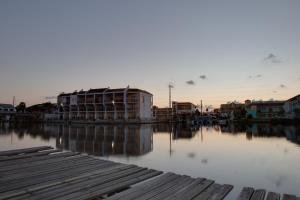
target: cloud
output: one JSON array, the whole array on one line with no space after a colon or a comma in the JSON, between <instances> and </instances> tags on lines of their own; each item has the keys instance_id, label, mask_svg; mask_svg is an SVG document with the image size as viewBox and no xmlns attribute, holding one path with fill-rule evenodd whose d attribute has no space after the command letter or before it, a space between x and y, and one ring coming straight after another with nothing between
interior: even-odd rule
<instances>
[{"instance_id":1,"label":"cloud","mask_svg":"<svg viewBox=\"0 0 300 200\"><path fill-rule=\"evenodd\" d=\"M277 93L276 89L275 91L274 89L273 93Z\"/></svg>"},{"instance_id":2,"label":"cloud","mask_svg":"<svg viewBox=\"0 0 300 200\"><path fill-rule=\"evenodd\" d=\"M256 78L261 78L263 76L260 74L256 74L258 75L249 75L248 77L249 79Z\"/></svg>"},{"instance_id":3,"label":"cloud","mask_svg":"<svg viewBox=\"0 0 300 200\"><path fill-rule=\"evenodd\" d=\"M44 99L46 100L50 100L57 99L57 96L45 96Z\"/></svg>"},{"instance_id":4,"label":"cloud","mask_svg":"<svg viewBox=\"0 0 300 200\"><path fill-rule=\"evenodd\" d=\"M279 57L271 53L266 57L264 58L264 62L265 61L273 63L281 63L282 61L278 58Z\"/></svg>"},{"instance_id":5,"label":"cloud","mask_svg":"<svg viewBox=\"0 0 300 200\"><path fill-rule=\"evenodd\" d=\"M190 81L186 81L186 84L191 85L195 85L195 82L192 80L188 80Z\"/></svg>"},{"instance_id":6,"label":"cloud","mask_svg":"<svg viewBox=\"0 0 300 200\"><path fill-rule=\"evenodd\" d=\"M205 75L200 75L199 78L205 80L203 79L207 79L207 76Z\"/></svg>"},{"instance_id":7,"label":"cloud","mask_svg":"<svg viewBox=\"0 0 300 200\"><path fill-rule=\"evenodd\" d=\"M282 88L282 89L288 87L286 85L282 84L281 83L279 87Z\"/></svg>"}]
</instances>

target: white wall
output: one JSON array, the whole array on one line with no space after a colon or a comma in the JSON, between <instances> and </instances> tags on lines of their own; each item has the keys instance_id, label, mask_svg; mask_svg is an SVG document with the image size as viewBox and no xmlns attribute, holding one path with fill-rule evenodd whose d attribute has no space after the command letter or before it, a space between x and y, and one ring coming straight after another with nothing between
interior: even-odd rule
<instances>
[{"instance_id":1,"label":"white wall","mask_svg":"<svg viewBox=\"0 0 300 200\"><path fill-rule=\"evenodd\" d=\"M152 95L151 95L147 93L140 93L140 118L143 120L151 120L152 118L152 106L153 104L152 99Z\"/></svg>"}]
</instances>

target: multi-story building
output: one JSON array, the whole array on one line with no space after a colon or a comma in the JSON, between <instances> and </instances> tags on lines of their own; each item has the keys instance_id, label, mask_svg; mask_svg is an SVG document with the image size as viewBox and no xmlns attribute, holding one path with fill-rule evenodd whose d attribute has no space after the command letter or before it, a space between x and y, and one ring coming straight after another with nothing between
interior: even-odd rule
<instances>
[{"instance_id":1,"label":"multi-story building","mask_svg":"<svg viewBox=\"0 0 300 200\"><path fill-rule=\"evenodd\" d=\"M156 106L153 106L153 118L155 121L162 122L166 122L171 120L172 118L172 108L164 107L166 108L160 108Z\"/></svg>"},{"instance_id":2,"label":"multi-story building","mask_svg":"<svg viewBox=\"0 0 300 200\"><path fill-rule=\"evenodd\" d=\"M239 118L243 118L245 114L244 112L245 108L245 104L240 103L236 102L230 102L232 103L222 104L221 103L220 110L220 114L223 118L224 117L228 118L232 120Z\"/></svg>"},{"instance_id":3,"label":"multi-story building","mask_svg":"<svg viewBox=\"0 0 300 200\"><path fill-rule=\"evenodd\" d=\"M57 100L60 107L60 119L69 120L73 120L104 121L122 121L143 122L147 122L152 120L152 115L153 95L146 91L138 89L132 88L125 88L115 89L105 88L95 89L91 89L87 91L82 91L70 93L67 94L63 93L59 95Z\"/></svg>"},{"instance_id":4,"label":"multi-story building","mask_svg":"<svg viewBox=\"0 0 300 200\"><path fill-rule=\"evenodd\" d=\"M173 115L187 114L191 114L195 113L197 106L190 102L179 102L173 101L172 103L172 107Z\"/></svg>"},{"instance_id":5,"label":"multi-story building","mask_svg":"<svg viewBox=\"0 0 300 200\"><path fill-rule=\"evenodd\" d=\"M247 118L260 119L266 119L283 118L284 114L283 106L285 102L286 101L254 101L252 102L248 100L246 102L246 106Z\"/></svg>"},{"instance_id":6,"label":"multi-story building","mask_svg":"<svg viewBox=\"0 0 300 200\"><path fill-rule=\"evenodd\" d=\"M16 110L14 106L10 104L0 104L0 121L10 121L15 114L16 112Z\"/></svg>"},{"instance_id":7,"label":"multi-story building","mask_svg":"<svg viewBox=\"0 0 300 200\"><path fill-rule=\"evenodd\" d=\"M300 115L300 95L298 95L289 99L285 102L283 107L285 112L286 117L288 118L292 118L299 117Z\"/></svg>"}]
</instances>

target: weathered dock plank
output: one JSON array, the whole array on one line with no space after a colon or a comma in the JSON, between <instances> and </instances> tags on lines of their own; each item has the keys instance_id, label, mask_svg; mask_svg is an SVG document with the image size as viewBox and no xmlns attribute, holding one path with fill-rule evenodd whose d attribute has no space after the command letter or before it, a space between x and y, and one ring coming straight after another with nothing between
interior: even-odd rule
<instances>
[{"instance_id":1,"label":"weathered dock plank","mask_svg":"<svg viewBox=\"0 0 300 200\"><path fill-rule=\"evenodd\" d=\"M298 200L296 196L294 195L287 194L283 194L282 200Z\"/></svg>"},{"instance_id":2,"label":"weathered dock plank","mask_svg":"<svg viewBox=\"0 0 300 200\"><path fill-rule=\"evenodd\" d=\"M237 200L250 200L252 195L253 195L254 191L254 189L250 187L244 187L238 197Z\"/></svg>"},{"instance_id":3,"label":"weathered dock plank","mask_svg":"<svg viewBox=\"0 0 300 200\"><path fill-rule=\"evenodd\" d=\"M38 156L48 155L52 153L62 152L60 151L62 150L57 150L58 149L54 150L47 150L39 152L32 153L26 154L22 154L6 157L8 156L2 157L0 157L0 162L11 160L15 160L20 159L33 157Z\"/></svg>"},{"instance_id":4,"label":"weathered dock plank","mask_svg":"<svg viewBox=\"0 0 300 200\"><path fill-rule=\"evenodd\" d=\"M3 156L9 156L21 154L27 153L31 153L39 151L53 149L52 147L48 146L43 146L39 147L27 148L14 150L4 151L0 152L0 157Z\"/></svg>"},{"instance_id":5,"label":"weathered dock plank","mask_svg":"<svg viewBox=\"0 0 300 200\"><path fill-rule=\"evenodd\" d=\"M269 192L267 196L266 200L280 200L280 194L273 192Z\"/></svg>"},{"instance_id":6,"label":"weathered dock plank","mask_svg":"<svg viewBox=\"0 0 300 200\"><path fill-rule=\"evenodd\" d=\"M257 189L259 190L255 190L250 200L264 200L264 199L266 192L266 191L262 189Z\"/></svg>"}]
</instances>

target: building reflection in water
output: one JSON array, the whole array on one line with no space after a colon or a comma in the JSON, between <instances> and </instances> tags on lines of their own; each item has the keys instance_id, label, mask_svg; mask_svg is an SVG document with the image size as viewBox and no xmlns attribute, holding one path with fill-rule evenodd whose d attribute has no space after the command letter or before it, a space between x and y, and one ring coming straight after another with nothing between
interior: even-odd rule
<instances>
[{"instance_id":1,"label":"building reflection in water","mask_svg":"<svg viewBox=\"0 0 300 200\"><path fill-rule=\"evenodd\" d=\"M225 126L221 126L221 132L223 133L236 134L245 134L246 131L246 137L249 141L250 140L254 137L284 137L288 140L294 143L299 144L300 144L300 126L288 125L277 125L267 124L261 123L263 124L247 124L249 125L241 124L232 124Z\"/></svg>"},{"instance_id":2,"label":"building reflection in water","mask_svg":"<svg viewBox=\"0 0 300 200\"><path fill-rule=\"evenodd\" d=\"M152 151L153 145L153 131L151 125L144 125L142 126L138 125L120 126L98 125L94 126L76 125L70 126L60 126L58 131L60 137L57 137L56 142L58 149L64 149L72 151L88 153L89 154L98 156L119 155L125 155L136 156L145 154Z\"/></svg>"},{"instance_id":3,"label":"building reflection in water","mask_svg":"<svg viewBox=\"0 0 300 200\"><path fill-rule=\"evenodd\" d=\"M169 124L157 124L153 127L154 133L163 133L170 134L172 140L183 139L191 139L196 135L199 130L200 127L198 126L189 126L182 124L171 125Z\"/></svg>"}]
</instances>

